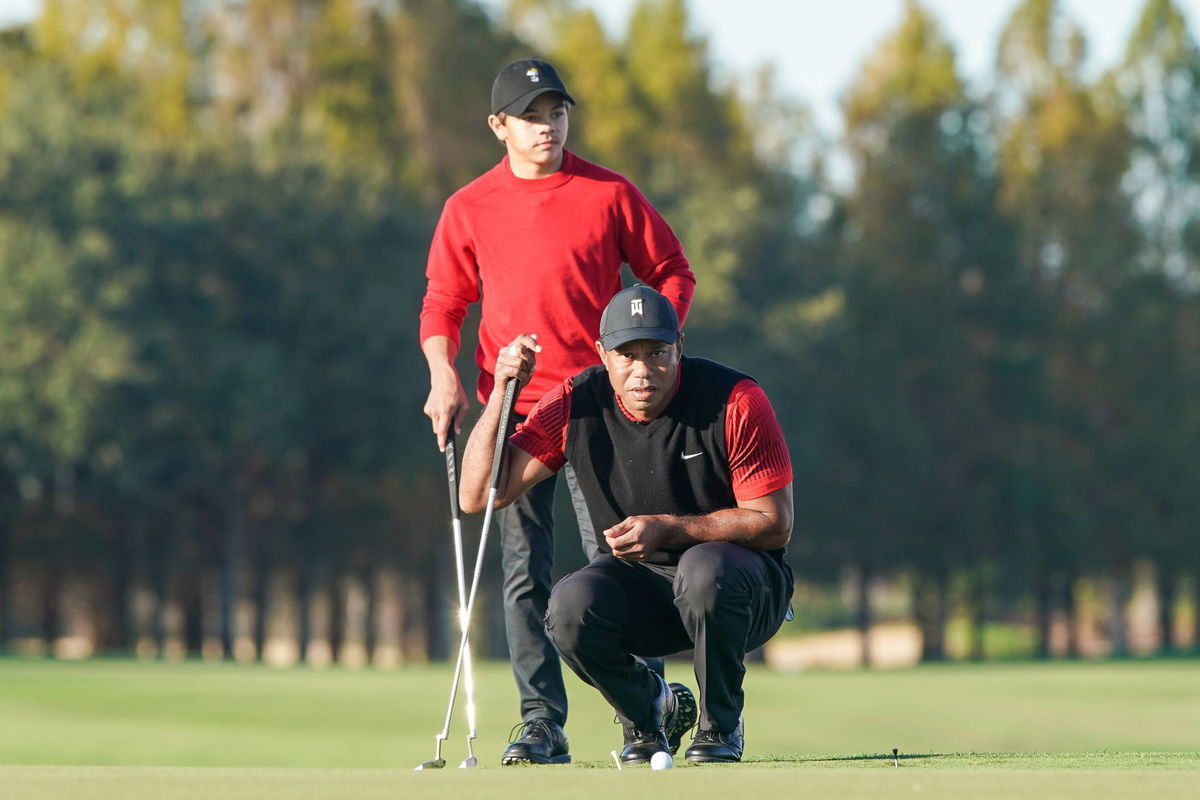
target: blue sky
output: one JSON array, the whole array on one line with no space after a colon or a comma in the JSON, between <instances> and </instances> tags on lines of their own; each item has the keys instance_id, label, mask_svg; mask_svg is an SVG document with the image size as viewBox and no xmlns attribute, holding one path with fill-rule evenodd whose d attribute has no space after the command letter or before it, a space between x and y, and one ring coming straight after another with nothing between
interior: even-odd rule
<instances>
[{"instance_id":1,"label":"blue sky","mask_svg":"<svg viewBox=\"0 0 1200 800\"><path fill-rule=\"evenodd\" d=\"M765 61L775 64L784 89L813 106L820 127L833 134L839 127L838 96L845 90L859 64L883 36L896 26L903 10L904 0L689 0L696 33L708 37L712 59L718 75L725 78L748 73ZM1018 0L920 0L940 20L958 52L961 72L970 80L979 81L989 73L1000 29ZM1063 10L1086 31L1090 49L1089 68L1095 73L1117 61L1145 0L1063 0ZM576 0L597 9L606 25L616 32L622 26L636 0ZM38 8L38 0L0 0L0 24L30 17ZM1194 36L1200 32L1200 0L1175 0L1187 16ZM499 9L505 0L481 0L487 8Z\"/></svg>"},{"instance_id":2,"label":"blue sky","mask_svg":"<svg viewBox=\"0 0 1200 800\"><path fill-rule=\"evenodd\" d=\"M695 32L707 37L713 62L719 75L726 77L749 73L764 62L772 62L786 91L812 105L821 128L832 133L841 125L837 99L851 81L856 69L881 39L898 25L904 8L904 0L689 0ZM920 0L939 20L958 53L960 71L968 80L981 81L991 72L999 34L1019 0ZM1062 7L1067 16L1083 28L1089 43L1089 69L1095 73L1117 62L1146 0L1064 0ZM577 0L596 9L610 30L620 31L636 0ZM1200 33L1200 0L1174 0L1187 17L1194 36ZM502 7L504 0L484 0L483 5L492 9Z\"/></svg>"}]
</instances>

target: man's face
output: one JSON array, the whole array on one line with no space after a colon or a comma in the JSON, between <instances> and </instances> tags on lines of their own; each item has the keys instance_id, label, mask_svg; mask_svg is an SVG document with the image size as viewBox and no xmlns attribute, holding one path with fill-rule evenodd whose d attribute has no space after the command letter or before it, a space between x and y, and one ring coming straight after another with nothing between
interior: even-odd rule
<instances>
[{"instance_id":1,"label":"man's face","mask_svg":"<svg viewBox=\"0 0 1200 800\"><path fill-rule=\"evenodd\" d=\"M525 112L519 115L505 115L502 121L496 114L489 117L489 124L498 139L506 144L514 172L525 166L544 171L551 171L560 165L568 131L568 107L563 97L555 92L548 92L535 98Z\"/></svg>"},{"instance_id":2,"label":"man's face","mask_svg":"<svg viewBox=\"0 0 1200 800\"><path fill-rule=\"evenodd\" d=\"M605 350L600 342L596 342L596 348L607 371L613 390L619 397L625 409L634 417L643 421L649 421L661 415L675 394L682 349L682 338L676 344L650 339L637 340L620 345L612 350Z\"/></svg>"}]
</instances>

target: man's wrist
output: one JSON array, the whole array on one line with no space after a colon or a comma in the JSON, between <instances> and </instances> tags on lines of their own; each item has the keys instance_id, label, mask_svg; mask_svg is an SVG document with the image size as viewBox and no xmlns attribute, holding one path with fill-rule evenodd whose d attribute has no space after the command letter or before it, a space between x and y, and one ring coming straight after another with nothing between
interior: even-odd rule
<instances>
[{"instance_id":1,"label":"man's wrist","mask_svg":"<svg viewBox=\"0 0 1200 800\"><path fill-rule=\"evenodd\" d=\"M456 370L452 363L446 362L447 363L430 364L430 370L431 382L438 383L438 382L454 384L458 379L458 375Z\"/></svg>"}]
</instances>

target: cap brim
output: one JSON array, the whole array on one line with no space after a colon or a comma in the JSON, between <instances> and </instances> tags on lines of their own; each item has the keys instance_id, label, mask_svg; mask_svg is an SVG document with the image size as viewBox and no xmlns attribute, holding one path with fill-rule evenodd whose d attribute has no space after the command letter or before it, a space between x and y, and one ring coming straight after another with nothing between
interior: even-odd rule
<instances>
[{"instance_id":1,"label":"cap brim","mask_svg":"<svg viewBox=\"0 0 1200 800\"><path fill-rule=\"evenodd\" d=\"M550 87L538 87L522 95L502 108L498 109L493 113L503 113L517 115L525 112L534 99L543 94L552 92L562 95L571 105L576 105L574 99L560 88Z\"/></svg>"},{"instance_id":2,"label":"cap brim","mask_svg":"<svg viewBox=\"0 0 1200 800\"><path fill-rule=\"evenodd\" d=\"M605 350L610 351L621 345L633 341L645 339L659 341L669 345L678 342L679 332L671 329L646 327L647 328L631 328L603 335L599 338Z\"/></svg>"}]
</instances>

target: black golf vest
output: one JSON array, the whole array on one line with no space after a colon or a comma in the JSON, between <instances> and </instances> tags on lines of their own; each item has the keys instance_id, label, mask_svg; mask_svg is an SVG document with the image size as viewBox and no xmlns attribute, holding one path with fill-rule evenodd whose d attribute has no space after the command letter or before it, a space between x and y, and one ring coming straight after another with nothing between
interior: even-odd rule
<instances>
[{"instance_id":1,"label":"black golf vest","mask_svg":"<svg viewBox=\"0 0 1200 800\"><path fill-rule=\"evenodd\" d=\"M679 389L661 416L647 423L631 422L618 405L606 371L602 366L590 367L574 379L565 453L577 475L602 552L611 552L601 533L631 515L655 514L694 516L735 507L725 434L726 406L733 385L748 376L710 360L682 357ZM652 556L649 563L675 564L685 547L663 548Z\"/></svg>"}]
</instances>

